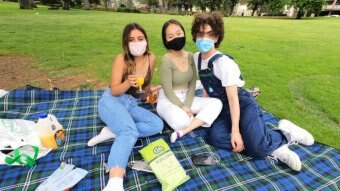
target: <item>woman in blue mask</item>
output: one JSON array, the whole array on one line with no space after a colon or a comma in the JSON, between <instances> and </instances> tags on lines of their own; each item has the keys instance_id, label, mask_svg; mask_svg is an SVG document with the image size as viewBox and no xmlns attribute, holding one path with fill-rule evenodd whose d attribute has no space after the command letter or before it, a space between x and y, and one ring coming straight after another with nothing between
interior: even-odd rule
<instances>
[{"instance_id":1,"label":"woman in blue mask","mask_svg":"<svg viewBox=\"0 0 340 191\"><path fill-rule=\"evenodd\" d=\"M184 51L183 48L185 44L185 32L183 26L176 20L168 20L163 26L162 33L163 44L168 51L161 60L160 73L162 88L159 93L159 96L157 102L157 111L160 117L164 119L167 123L175 131L171 134L170 141L173 143L179 138L200 126L209 127L219 114L222 108L222 103L217 98L207 98L195 97L196 79L197 74L193 60L193 56L191 52Z\"/></svg>"},{"instance_id":2,"label":"woman in blue mask","mask_svg":"<svg viewBox=\"0 0 340 191\"><path fill-rule=\"evenodd\" d=\"M231 57L220 53L217 49L222 41L224 36L224 26L223 17L218 13L203 13L195 15L191 31L193 39L197 46L200 52L194 55L194 59L206 96L217 98L222 101L223 105L221 113L211 126L210 131L209 140L210 144L216 147L229 150L236 152L243 152L248 155L255 158L262 158L270 155L278 159L286 164L295 171L301 171L301 161L298 155L288 148L289 142L297 142L308 146L313 144L314 140L311 134L287 120L281 120L278 126L278 130L271 130L266 127L261 110L255 100L243 87L245 83L241 75L240 69Z\"/></svg>"}]
</instances>

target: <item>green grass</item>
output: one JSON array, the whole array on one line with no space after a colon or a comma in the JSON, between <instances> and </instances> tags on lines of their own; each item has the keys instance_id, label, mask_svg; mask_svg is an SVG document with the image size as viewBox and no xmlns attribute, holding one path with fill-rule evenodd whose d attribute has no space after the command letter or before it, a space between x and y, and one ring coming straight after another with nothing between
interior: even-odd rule
<instances>
[{"instance_id":1,"label":"green grass","mask_svg":"<svg viewBox=\"0 0 340 191\"><path fill-rule=\"evenodd\" d=\"M299 20L291 19L274 19L254 17L233 17L225 18L226 30L225 39L219 49L234 56L242 71L247 86L259 86L262 92L259 99L260 105L281 118L287 118L311 132L317 141L340 148L340 141L337 140L340 134L339 120L340 112L339 106L340 68L340 18L316 18ZM161 25L170 18L178 19L185 27L187 34L187 40L186 49L194 52L198 51L191 39L190 31L192 16L179 16L152 14L140 14L77 10L65 11L51 11L43 6L33 10L20 10L17 3L0 3L0 55L24 55L32 57L34 61L33 66L47 71L55 75L68 75L74 73L87 73L95 76L103 81L109 81L111 64L116 54L121 53L121 35L123 27L130 22L140 23L147 30L151 50L157 55L159 60L165 52L161 39ZM153 83L159 83L159 74L157 70Z\"/></svg>"}]
</instances>

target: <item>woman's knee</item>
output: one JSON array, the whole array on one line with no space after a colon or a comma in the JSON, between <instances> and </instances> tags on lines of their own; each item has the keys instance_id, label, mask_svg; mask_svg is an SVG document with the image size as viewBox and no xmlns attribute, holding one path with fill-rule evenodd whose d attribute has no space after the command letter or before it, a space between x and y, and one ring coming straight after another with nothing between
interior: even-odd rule
<instances>
[{"instance_id":1,"label":"woman's knee","mask_svg":"<svg viewBox=\"0 0 340 191\"><path fill-rule=\"evenodd\" d=\"M171 120L173 121L169 123L172 123L168 125L176 131L186 128L189 124L190 122L190 118L188 117L180 117L176 118L173 119L175 120Z\"/></svg>"},{"instance_id":2,"label":"woman's knee","mask_svg":"<svg viewBox=\"0 0 340 191\"><path fill-rule=\"evenodd\" d=\"M155 132L161 132L163 130L164 124L161 118L155 115L155 117L153 117L151 124L152 122L152 128L156 129L155 130Z\"/></svg>"},{"instance_id":3,"label":"woman's knee","mask_svg":"<svg viewBox=\"0 0 340 191\"><path fill-rule=\"evenodd\" d=\"M169 110L169 111L160 115L163 119L171 128L175 130L179 130L184 128L187 127L191 120L187 114L183 112L184 113L180 113L174 112Z\"/></svg>"},{"instance_id":4,"label":"woman's knee","mask_svg":"<svg viewBox=\"0 0 340 191\"><path fill-rule=\"evenodd\" d=\"M123 130L118 131L116 136L118 137L116 138L121 137L125 137L123 138L127 140L125 141L127 141L131 142L130 141L134 143L137 139L139 136L139 132L137 130L128 128L126 128Z\"/></svg>"},{"instance_id":5,"label":"woman's knee","mask_svg":"<svg viewBox=\"0 0 340 191\"><path fill-rule=\"evenodd\" d=\"M232 148L230 140L230 138L231 137L225 136L218 135L217 137L215 133L215 135L211 134L210 135L208 141L209 144L213 146L218 148L227 150L231 150Z\"/></svg>"}]
</instances>

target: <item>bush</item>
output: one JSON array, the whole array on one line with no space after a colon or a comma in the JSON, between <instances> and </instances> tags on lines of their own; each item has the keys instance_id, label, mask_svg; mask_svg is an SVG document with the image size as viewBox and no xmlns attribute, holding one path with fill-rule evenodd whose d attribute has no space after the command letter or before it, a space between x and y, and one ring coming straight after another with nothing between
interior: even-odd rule
<instances>
[{"instance_id":1,"label":"bush","mask_svg":"<svg viewBox=\"0 0 340 191\"><path fill-rule=\"evenodd\" d=\"M261 16L287 16L287 14L283 13L263 13L265 14L261 14Z\"/></svg>"},{"instance_id":2,"label":"bush","mask_svg":"<svg viewBox=\"0 0 340 191\"><path fill-rule=\"evenodd\" d=\"M41 3L45 5L54 4L61 4L61 1L59 0L40 0Z\"/></svg>"},{"instance_id":3,"label":"bush","mask_svg":"<svg viewBox=\"0 0 340 191\"><path fill-rule=\"evenodd\" d=\"M130 8L123 7L119 7L119 9L118 7L116 11L119 12L134 13L140 13L141 11L135 8L130 9Z\"/></svg>"}]
</instances>

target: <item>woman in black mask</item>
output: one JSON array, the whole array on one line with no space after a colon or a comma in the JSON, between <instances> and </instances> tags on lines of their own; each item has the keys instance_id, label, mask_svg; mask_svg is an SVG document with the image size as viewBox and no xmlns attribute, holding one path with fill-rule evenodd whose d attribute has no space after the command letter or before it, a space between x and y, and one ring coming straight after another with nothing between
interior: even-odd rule
<instances>
[{"instance_id":1,"label":"woman in black mask","mask_svg":"<svg viewBox=\"0 0 340 191\"><path fill-rule=\"evenodd\" d=\"M164 119L167 123L175 131L171 134L170 141L173 143L180 137L201 126L206 127L210 127L212 123L218 116L222 108L222 104L220 100L214 98L202 97L195 97L196 82L197 74L193 59L193 53L182 50L185 44L185 31L182 25L176 20L171 19L164 24L162 30L162 37L164 46L168 51L161 60L160 73L162 88L159 93L157 104L157 111L160 117Z\"/></svg>"}]
</instances>

